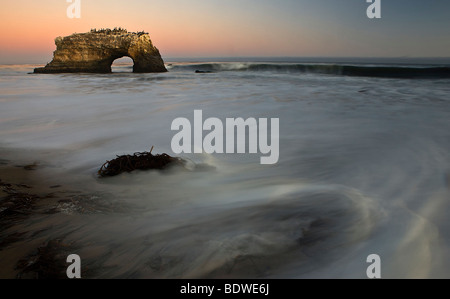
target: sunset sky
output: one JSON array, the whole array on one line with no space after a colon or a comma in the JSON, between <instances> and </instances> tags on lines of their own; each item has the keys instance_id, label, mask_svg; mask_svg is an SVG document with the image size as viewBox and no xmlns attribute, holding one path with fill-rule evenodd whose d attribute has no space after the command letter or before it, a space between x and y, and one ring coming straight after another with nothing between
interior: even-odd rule
<instances>
[{"instance_id":1,"label":"sunset sky","mask_svg":"<svg viewBox=\"0 0 450 299\"><path fill-rule=\"evenodd\" d=\"M65 13L70 4L63 0L1 0L0 21L0 64L17 63L45 63L50 61L55 48L54 37L66 36L76 32L87 32L92 28L123 27L131 31L148 31L153 42L159 49L163 57L232 57L241 56L359 57L450 57L450 0L382 0L382 19L372 20L367 18L366 11L369 4L364 0L154 0L81 0L81 19L69 19Z\"/></svg>"}]
</instances>

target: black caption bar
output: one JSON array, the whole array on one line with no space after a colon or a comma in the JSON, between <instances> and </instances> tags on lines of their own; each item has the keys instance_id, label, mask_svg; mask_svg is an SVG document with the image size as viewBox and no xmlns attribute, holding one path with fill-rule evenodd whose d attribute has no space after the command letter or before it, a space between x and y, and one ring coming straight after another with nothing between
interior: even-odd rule
<instances>
[{"instance_id":1,"label":"black caption bar","mask_svg":"<svg viewBox=\"0 0 450 299\"><path fill-rule=\"evenodd\" d=\"M203 279L182 280L178 279L124 279L108 280L86 279L69 279L57 281L58 290L70 290L70 294L76 297L91 294L95 297L95 292L99 292L99 298L117 297L119 291L127 293L127 297L134 297L137 293L147 299L154 298L190 298L194 297L201 298L245 298L249 297L270 298L301 298L300 294L312 289L322 294L330 291L333 295L339 289L352 287L347 282L354 284L349 280L323 280L267 279L256 280L219 279L215 280ZM55 289L55 282L51 280L36 280L32 281L14 280L0 280L0 288L6 293L9 288L16 296L34 296L38 293L52 293L60 298L62 293ZM365 286L370 289L376 288L377 282L367 279ZM32 285L23 287L29 283Z\"/></svg>"}]
</instances>

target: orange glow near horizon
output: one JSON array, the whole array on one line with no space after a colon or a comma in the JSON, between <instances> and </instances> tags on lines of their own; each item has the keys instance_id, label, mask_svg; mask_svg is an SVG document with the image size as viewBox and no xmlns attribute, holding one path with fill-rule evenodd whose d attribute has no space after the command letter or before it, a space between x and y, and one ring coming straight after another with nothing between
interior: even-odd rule
<instances>
[{"instance_id":1,"label":"orange glow near horizon","mask_svg":"<svg viewBox=\"0 0 450 299\"><path fill-rule=\"evenodd\" d=\"M54 39L58 36L66 36L76 32L86 32L93 28L107 28L122 27L130 31L144 31L149 32L151 39L164 57L253 56L308 55L317 53L308 45L302 44L298 41L303 37L303 41L308 40L302 30L288 31L274 19L270 25L258 21L262 12L251 14L242 9L235 9L228 4L214 5L199 1L182 1L175 3L166 3L167 1L156 1L150 5L145 1L135 1L127 3L112 0L82 1L81 19L70 19L65 15L69 4L64 0L17 0L4 3L0 18L0 34L1 40L0 53L4 56L12 56L32 54L42 56L44 61L55 50Z\"/></svg>"}]
</instances>

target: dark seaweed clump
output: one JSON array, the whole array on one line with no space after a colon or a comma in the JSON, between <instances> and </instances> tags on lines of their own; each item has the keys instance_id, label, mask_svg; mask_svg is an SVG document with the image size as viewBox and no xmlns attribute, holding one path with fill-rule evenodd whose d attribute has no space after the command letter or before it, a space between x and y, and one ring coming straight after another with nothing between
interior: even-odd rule
<instances>
[{"instance_id":1,"label":"dark seaweed clump","mask_svg":"<svg viewBox=\"0 0 450 299\"><path fill-rule=\"evenodd\" d=\"M124 172L131 172L135 170L147 170L154 169L161 170L166 168L169 166L178 164L179 165L184 165L184 160L176 157L172 157L165 153L152 155L153 146L150 152L145 152L135 153L132 155L124 155L118 156L114 159L103 164L98 172L99 177L106 177L115 176Z\"/></svg>"}]
</instances>

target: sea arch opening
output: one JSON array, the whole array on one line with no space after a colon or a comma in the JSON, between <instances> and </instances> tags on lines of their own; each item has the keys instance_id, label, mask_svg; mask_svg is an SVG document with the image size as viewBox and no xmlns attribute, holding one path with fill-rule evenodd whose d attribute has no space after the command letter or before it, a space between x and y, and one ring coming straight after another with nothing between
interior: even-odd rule
<instances>
[{"instance_id":1,"label":"sea arch opening","mask_svg":"<svg viewBox=\"0 0 450 299\"><path fill-rule=\"evenodd\" d=\"M126 56L119 57L113 60L111 64L111 72L114 73L133 73L133 71L135 63L134 59L129 56L125 55Z\"/></svg>"}]
</instances>

